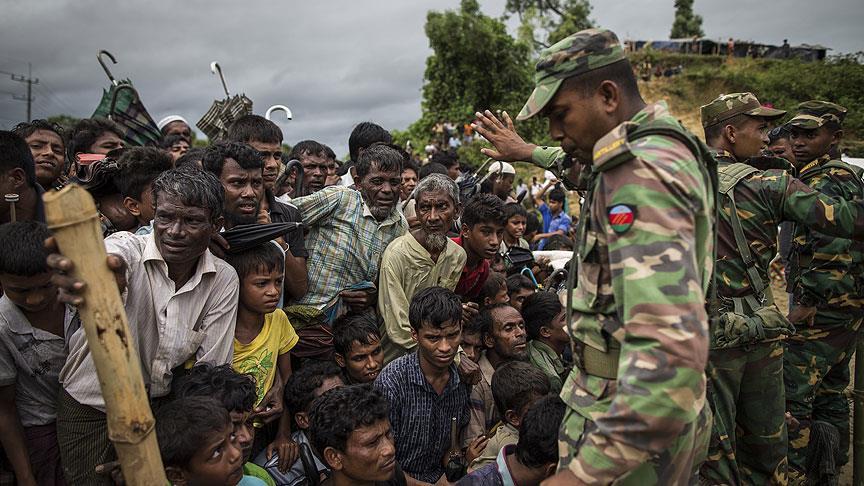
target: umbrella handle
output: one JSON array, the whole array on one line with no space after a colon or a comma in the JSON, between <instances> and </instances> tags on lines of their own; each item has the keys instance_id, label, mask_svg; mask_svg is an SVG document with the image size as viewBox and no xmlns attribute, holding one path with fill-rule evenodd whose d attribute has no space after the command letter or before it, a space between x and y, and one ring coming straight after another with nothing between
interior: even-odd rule
<instances>
[{"instance_id":1,"label":"umbrella handle","mask_svg":"<svg viewBox=\"0 0 864 486\"><path fill-rule=\"evenodd\" d=\"M117 86L113 93L109 110L108 114L108 118L113 120L113 116L115 111L116 103L118 98L118 94L122 91L127 90L131 91L136 98L138 97L138 93L131 85L125 84Z\"/></svg>"},{"instance_id":2,"label":"umbrella handle","mask_svg":"<svg viewBox=\"0 0 864 486\"><path fill-rule=\"evenodd\" d=\"M97 54L97 59L107 76L114 86L118 86L118 83L104 61L103 56L107 56L111 60L113 64L117 64L116 58L112 54L106 50L100 50Z\"/></svg>"},{"instance_id":3,"label":"umbrella handle","mask_svg":"<svg viewBox=\"0 0 864 486\"><path fill-rule=\"evenodd\" d=\"M211 73L218 74L220 78L226 97L230 96L224 76L221 67L218 62L214 61L210 64Z\"/></svg>"},{"instance_id":4,"label":"umbrella handle","mask_svg":"<svg viewBox=\"0 0 864 486\"><path fill-rule=\"evenodd\" d=\"M285 164L285 171L289 172L295 168L297 169L297 175L295 180L295 184L294 193L293 197L298 197L302 188L303 184L304 173L304 169L301 162L296 159L292 159Z\"/></svg>"},{"instance_id":5,"label":"umbrella handle","mask_svg":"<svg viewBox=\"0 0 864 486\"><path fill-rule=\"evenodd\" d=\"M288 120L292 120L293 116L291 110L287 106L283 105L273 105L266 111L265 116L266 120L271 120L271 114L275 111L284 111Z\"/></svg>"}]
</instances>

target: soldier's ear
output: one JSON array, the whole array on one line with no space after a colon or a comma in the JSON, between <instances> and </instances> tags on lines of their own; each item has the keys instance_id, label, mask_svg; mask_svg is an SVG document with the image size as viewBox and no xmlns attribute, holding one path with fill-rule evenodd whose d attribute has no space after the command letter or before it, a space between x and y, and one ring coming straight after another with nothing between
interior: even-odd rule
<instances>
[{"instance_id":1,"label":"soldier's ear","mask_svg":"<svg viewBox=\"0 0 864 486\"><path fill-rule=\"evenodd\" d=\"M737 136L737 131L736 127L730 124L724 125L723 132L725 137L730 143L734 144L736 140Z\"/></svg>"},{"instance_id":2,"label":"soldier's ear","mask_svg":"<svg viewBox=\"0 0 864 486\"><path fill-rule=\"evenodd\" d=\"M837 146L835 145L839 144L843 136L843 131L844 130L840 129L834 132L832 136L832 145Z\"/></svg>"},{"instance_id":3,"label":"soldier's ear","mask_svg":"<svg viewBox=\"0 0 864 486\"><path fill-rule=\"evenodd\" d=\"M613 81L609 80L605 80L600 83L597 92L599 95L605 112L609 114L614 113L619 107L621 100L621 91L619 86Z\"/></svg>"}]
</instances>

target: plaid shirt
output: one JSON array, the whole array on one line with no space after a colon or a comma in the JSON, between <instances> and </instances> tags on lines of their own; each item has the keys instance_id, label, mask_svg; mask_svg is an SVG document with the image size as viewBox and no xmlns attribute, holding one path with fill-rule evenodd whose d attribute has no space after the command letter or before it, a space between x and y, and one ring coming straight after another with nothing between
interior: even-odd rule
<instances>
[{"instance_id":1,"label":"plaid shirt","mask_svg":"<svg viewBox=\"0 0 864 486\"><path fill-rule=\"evenodd\" d=\"M308 292L297 304L323 309L331 304L340 292L355 284L367 281L377 283L382 254L389 243L407 232L408 226L404 216L395 208L384 221L378 222L363 201L360 192L340 186L332 186L305 197L292 199L291 203L300 210L304 223L309 230L306 239L306 247L309 253L307 264L308 272Z\"/></svg>"}]
</instances>

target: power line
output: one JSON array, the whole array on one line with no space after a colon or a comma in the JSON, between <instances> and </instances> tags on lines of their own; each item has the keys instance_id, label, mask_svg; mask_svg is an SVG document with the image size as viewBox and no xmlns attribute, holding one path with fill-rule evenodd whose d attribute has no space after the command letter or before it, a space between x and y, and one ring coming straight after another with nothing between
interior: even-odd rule
<instances>
[{"instance_id":1,"label":"power line","mask_svg":"<svg viewBox=\"0 0 864 486\"><path fill-rule=\"evenodd\" d=\"M32 78L32 65L28 62L28 74L26 75L13 73L4 71L0 71L0 73L9 75L13 81L25 83L27 84L27 92L26 96L13 95L13 99L27 102L27 121L31 120L33 98L32 93L32 86L39 83L38 77L37 79Z\"/></svg>"}]
</instances>

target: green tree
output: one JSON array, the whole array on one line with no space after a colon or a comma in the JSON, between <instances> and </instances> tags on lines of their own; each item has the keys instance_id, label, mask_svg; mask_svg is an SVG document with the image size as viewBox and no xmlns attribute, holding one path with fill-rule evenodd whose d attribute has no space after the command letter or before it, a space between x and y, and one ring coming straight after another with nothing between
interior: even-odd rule
<instances>
[{"instance_id":1,"label":"green tree","mask_svg":"<svg viewBox=\"0 0 864 486\"><path fill-rule=\"evenodd\" d=\"M674 39L679 38L701 37L705 34L702 29L702 16L694 14L693 8L694 0L675 0L675 18L671 30L670 37Z\"/></svg>"},{"instance_id":2,"label":"green tree","mask_svg":"<svg viewBox=\"0 0 864 486\"><path fill-rule=\"evenodd\" d=\"M589 18L592 8L588 0L507 0L505 8L505 17L515 14L519 19L518 39L530 45L535 51L549 46L578 31L594 27L594 23Z\"/></svg>"}]
</instances>

